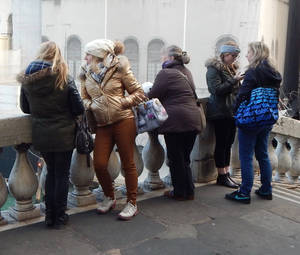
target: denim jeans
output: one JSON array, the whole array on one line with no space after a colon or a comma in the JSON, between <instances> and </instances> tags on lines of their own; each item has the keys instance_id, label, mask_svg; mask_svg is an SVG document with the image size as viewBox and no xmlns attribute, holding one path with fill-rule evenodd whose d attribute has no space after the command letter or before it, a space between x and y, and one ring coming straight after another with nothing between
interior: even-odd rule
<instances>
[{"instance_id":1,"label":"denim jeans","mask_svg":"<svg viewBox=\"0 0 300 255\"><path fill-rule=\"evenodd\" d=\"M42 155L46 163L47 167L47 172L45 184L45 195L46 213L54 214L58 217L64 214L67 206L68 189L69 177L69 172L72 154L73 151L67 151L63 152L41 152Z\"/></svg>"},{"instance_id":2,"label":"denim jeans","mask_svg":"<svg viewBox=\"0 0 300 255\"><path fill-rule=\"evenodd\" d=\"M260 191L266 193L271 193L272 191L271 183L272 179L272 170L270 162L268 155L268 142L269 134L273 126L269 126L267 127L259 127L256 129L251 131L239 128L238 132L239 148L239 157L241 165L242 181L240 188L240 190L243 194L248 195L250 194L253 184L254 173L253 168L253 155L255 151L255 156L259 164L261 177L261 186Z\"/></svg>"}]
</instances>

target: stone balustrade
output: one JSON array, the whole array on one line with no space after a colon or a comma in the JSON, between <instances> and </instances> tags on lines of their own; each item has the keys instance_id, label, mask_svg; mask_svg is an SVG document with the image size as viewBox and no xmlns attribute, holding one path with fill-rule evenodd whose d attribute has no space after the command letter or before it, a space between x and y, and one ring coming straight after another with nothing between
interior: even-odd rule
<instances>
[{"instance_id":1,"label":"stone balustrade","mask_svg":"<svg viewBox=\"0 0 300 255\"><path fill-rule=\"evenodd\" d=\"M31 121L29 115L19 114L13 115L1 115L0 120L0 147L11 146L15 146L17 157L8 180L8 189L3 177L0 173L0 210L7 198L8 190L15 199L15 205L8 210L10 216L19 221L41 216L40 207L33 203L32 198L36 193L39 186L43 186L47 169L44 167L39 179L28 161L27 154L31 141ZM269 149L272 166L275 173L275 181L280 181L287 177L290 183L298 181L300 174L300 121L294 120L286 117L282 117L274 127L270 136ZM162 145L156 133L149 133L146 144L143 149L142 154L136 147L135 152L135 159L139 174L147 169L148 173L143 186L148 190L163 188L164 184L160 177L159 172L165 160L165 153ZM191 166L195 182L208 182L214 180L217 174L215 167L213 157L215 140L212 123L208 122L205 130L198 136L193 150L191 156ZM68 197L69 203L76 207L85 206L96 203L96 197L95 192L90 192L90 187L91 183L94 178L94 171L91 157L91 166L87 167L86 155L81 155L74 151L72 158L70 173L70 181L74 187ZM122 168L118 154L114 149L109 160L108 168L113 181L121 174ZM233 174L239 169L238 152L238 145L236 141L232 149L232 159L231 170ZM7 223L0 211L0 225Z\"/></svg>"}]
</instances>

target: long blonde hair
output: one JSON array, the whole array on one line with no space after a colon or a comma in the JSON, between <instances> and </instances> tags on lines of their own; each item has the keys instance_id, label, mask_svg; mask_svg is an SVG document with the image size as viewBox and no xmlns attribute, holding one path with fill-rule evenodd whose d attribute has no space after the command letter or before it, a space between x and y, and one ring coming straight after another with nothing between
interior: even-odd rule
<instances>
[{"instance_id":1,"label":"long blonde hair","mask_svg":"<svg viewBox=\"0 0 300 255\"><path fill-rule=\"evenodd\" d=\"M68 71L68 67L63 57L59 48L55 42L51 41L47 41L47 42L42 43L36 59L52 62L52 69L53 73L57 74L57 78L55 83L55 87L61 89L65 88L64 87L67 83Z\"/></svg>"},{"instance_id":2,"label":"long blonde hair","mask_svg":"<svg viewBox=\"0 0 300 255\"><path fill-rule=\"evenodd\" d=\"M263 61L267 61L269 65L275 69L275 67L270 58L270 52L268 47L265 43L258 41L256 42L252 42L248 44L249 49L253 51L253 57L250 63L249 64L248 68L255 68Z\"/></svg>"}]
</instances>

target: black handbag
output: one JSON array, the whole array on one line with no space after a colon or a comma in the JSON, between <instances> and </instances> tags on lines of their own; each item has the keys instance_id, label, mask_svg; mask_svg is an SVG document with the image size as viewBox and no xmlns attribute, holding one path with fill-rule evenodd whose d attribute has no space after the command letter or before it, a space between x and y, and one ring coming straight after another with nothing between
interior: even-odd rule
<instances>
[{"instance_id":1,"label":"black handbag","mask_svg":"<svg viewBox=\"0 0 300 255\"><path fill-rule=\"evenodd\" d=\"M77 127L76 132L75 146L78 153L81 154L86 154L87 156L87 166L90 167L90 156L89 154L93 151L94 147L94 141L90 130L88 126L86 113L83 114L83 115L76 120Z\"/></svg>"}]
</instances>

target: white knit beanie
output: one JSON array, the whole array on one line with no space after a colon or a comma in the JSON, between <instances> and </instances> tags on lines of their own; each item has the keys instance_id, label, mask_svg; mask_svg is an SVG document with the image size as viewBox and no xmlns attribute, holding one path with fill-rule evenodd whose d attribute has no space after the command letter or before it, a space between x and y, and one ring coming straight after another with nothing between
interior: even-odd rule
<instances>
[{"instance_id":1,"label":"white knit beanie","mask_svg":"<svg viewBox=\"0 0 300 255\"><path fill-rule=\"evenodd\" d=\"M86 44L85 49L85 53L90 54L92 55L103 59L107 54L108 53L114 53L114 49L115 45L113 41L106 39L96 39Z\"/></svg>"}]
</instances>

